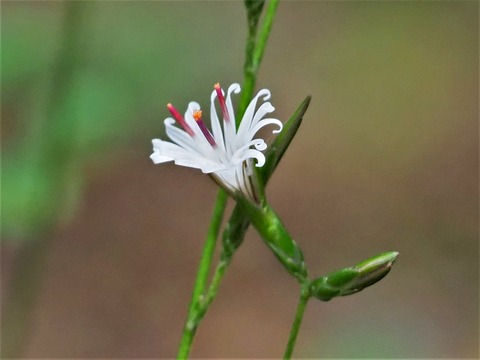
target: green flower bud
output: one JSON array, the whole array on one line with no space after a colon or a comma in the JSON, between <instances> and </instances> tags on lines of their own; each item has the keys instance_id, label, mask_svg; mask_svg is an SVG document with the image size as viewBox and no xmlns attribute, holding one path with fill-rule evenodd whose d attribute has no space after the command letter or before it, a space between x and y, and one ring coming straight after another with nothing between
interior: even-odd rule
<instances>
[{"instance_id":1,"label":"green flower bud","mask_svg":"<svg viewBox=\"0 0 480 360\"><path fill-rule=\"evenodd\" d=\"M340 291L339 288L332 286L327 283L327 277L323 277L315 279L311 282L310 287L310 294L320 300L324 301L328 301L333 298L339 296Z\"/></svg>"},{"instance_id":2,"label":"green flower bud","mask_svg":"<svg viewBox=\"0 0 480 360\"><path fill-rule=\"evenodd\" d=\"M250 220L268 247L272 250L274 254L290 274L297 278L300 282L304 282L307 276L307 272L302 251L290 235L282 223L278 216L269 205L261 206L252 202L239 194L236 198L237 202L242 208L248 216Z\"/></svg>"},{"instance_id":3,"label":"green flower bud","mask_svg":"<svg viewBox=\"0 0 480 360\"><path fill-rule=\"evenodd\" d=\"M340 292L342 296L351 294L362 290L367 287L372 285L380 280L387 275L391 268L399 253L397 252L386 252L373 257L362 262L356 265L355 269L359 272L359 276L357 277Z\"/></svg>"},{"instance_id":4,"label":"green flower bud","mask_svg":"<svg viewBox=\"0 0 480 360\"><path fill-rule=\"evenodd\" d=\"M310 103L311 97L307 96L285 124L282 132L276 136L272 143L267 149L265 153L266 158L266 162L264 166L260 168L253 168L256 170L254 179L257 190L263 200L264 188L283 156L283 155L293 139L302 122L305 113ZM241 244L247 229L250 223L248 216L245 214L240 205L237 204L235 207L223 233L223 244L226 255L230 256Z\"/></svg>"},{"instance_id":5,"label":"green flower bud","mask_svg":"<svg viewBox=\"0 0 480 360\"><path fill-rule=\"evenodd\" d=\"M382 279L390 271L394 261L398 255L398 252L388 252L377 255L358 264L354 267L345 268L331 273L323 277L313 280L310 284L310 294L322 301L327 301L335 297L349 295L360 291L367 287L372 285Z\"/></svg>"},{"instance_id":6,"label":"green flower bud","mask_svg":"<svg viewBox=\"0 0 480 360\"><path fill-rule=\"evenodd\" d=\"M311 96L307 96L298 107L289 119L284 125L283 130L276 136L274 140L265 152L266 160L264 167L258 168L259 180L265 185L278 165L302 123L303 117L309 106L311 100Z\"/></svg>"},{"instance_id":7,"label":"green flower bud","mask_svg":"<svg viewBox=\"0 0 480 360\"><path fill-rule=\"evenodd\" d=\"M329 285L335 287L340 288L344 286L349 283L359 275L359 271L353 268L345 268L338 271L333 272L326 276L326 280Z\"/></svg>"}]
</instances>

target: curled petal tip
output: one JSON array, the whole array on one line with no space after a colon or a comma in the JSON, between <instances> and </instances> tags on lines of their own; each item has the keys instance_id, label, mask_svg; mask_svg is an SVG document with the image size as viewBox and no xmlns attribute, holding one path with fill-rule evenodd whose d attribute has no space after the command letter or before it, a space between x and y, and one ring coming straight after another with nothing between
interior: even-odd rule
<instances>
[{"instance_id":1,"label":"curled petal tip","mask_svg":"<svg viewBox=\"0 0 480 360\"><path fill-rule=\"evenodd\" d=\"M206 126L204 116L198 103L190 102L185 113L181 114L171 103L167 103L167 109L172 115L164 120L167 135L171 141L153 140L154 152L150 157L156 163L173 161L178 165L200 169L205 173L210 173L222 187L239 191L251 197L255 192L251 178L253 166L262 167L266 161L265 156L262 152L268 147L266 143L262 138L255 139L257 131L264 126L271 124L277 125L272 132L276 134L282 130L282 123L276 119L266 119L264 115L276 109L267 100L272 96L268 89L260 90L248 106L249 113L243 117L240 128L235 128L235 113L232 101L232 94L238 94L241 90L239 83L233 83L227 88L222 89L218 82L213 85L214 89L211 94L211 113L210 130ZM223 116L219 118L216 111L219 102ZM257 109L256 104L260 98L265 103Z\"/></svg>"}]
</instances>

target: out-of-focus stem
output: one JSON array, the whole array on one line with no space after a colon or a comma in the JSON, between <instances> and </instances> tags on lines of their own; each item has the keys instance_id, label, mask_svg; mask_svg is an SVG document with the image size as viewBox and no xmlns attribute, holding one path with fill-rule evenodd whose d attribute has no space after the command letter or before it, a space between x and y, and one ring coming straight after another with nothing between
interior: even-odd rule
<instances>
[{"instance_id":1,"label":"out-of-focus stem","mask_svg":"<svg viewBox=\"0 0 480 360\"><path fill-rule=\"evenodd\" d=\"M85 8L91 6L86 2L73 1L62 4L65 8L63 27L63 37L52 73L52 82L45 117L37 130L39 131L37 141L32 141L31 145L36 147L33 153L32 165L42 169L50 177L53 196L49 197L50 204L44 207L48 210L38 227L35 238L24 244L16 255L9 287L2 311L1 352L2 358L17 358L22 356L28 344L31 321L38 294L41 287L41 281L55 228L61 214L69 187L68 180L71 175L72 157L73 152L72 145L76 129L64 127L64 116L75 116L66 113L68 96L73 84L73 78L82 57L81 43L82 27L84 23ZM39 206L42 204L32 204L32 206ZM68 124L76 124L73 120Z\"/></svg>"}]
</instances>

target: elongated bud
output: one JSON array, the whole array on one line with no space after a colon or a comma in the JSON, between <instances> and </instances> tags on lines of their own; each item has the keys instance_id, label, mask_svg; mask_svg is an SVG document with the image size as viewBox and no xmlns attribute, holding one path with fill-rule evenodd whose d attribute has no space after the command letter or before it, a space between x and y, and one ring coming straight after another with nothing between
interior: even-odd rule
<instances>
[{"instance_id":1,"label":"elongated bud","mask_svg":"<svg viewBox=\"0 0 480 360\"><path fill-rule=\"evenodd\" d=\"M285 124L283 130L274 140L265 152L266 162L264 166L256 170L254 179L260 196L264 193L264 187L268 181L294 137L302 121L304 115L312 98L308 95ZM249 218L238 203L235 207L223 233L223 243L224 249L227 254L232 254L241 244L246 231L250 223Z\"/></svg>"},{"instance_id":2,"label":"elongated bud","mask_svg":"<svg viewBox=\"0 0 480 360\"><path fill-rule=\"evenodd\" d=\"M235 198L239 204L266 244L290 274L297 278L302 283L306 280L307 272L302 251L287 231L277 215L268 205L262 206L253 203L243 196L239 196Z\"/></svg>"},{"instance_id":3,"label":"elongated bud","mask_svg":"<svg viewBox=\"0 0 480 360\"><path fill-rule=\"evenodd\" d=\"M323 277L315 279L311 282L310 291L312 295L323 301L327 301L335 297L349 295L360 291L367 287L372 285L380 280L388 274L399 252L386 252L368 259L360 263L353 267L345 268L331 273Z\"/></svg>"},{"instance_id":4,"label":"elongated bud","mask_svg":"<svg viewBox=\"0 0 480 360\"><path fill-rule=\"evenodd\" d=\"M302 122L304 116L309 106L311 99L308 95L299 106L294 113L284 125L282 132L276 136L274 140L265 153L266 159L265 165L259 169L259 179L265 186L273 172L279 163L294 137Z\"/></svg>"},{"instance_id":5,"label":"elongated bud","mask_svg":"<svg viewBox=\"0 0 480 360\"><path fill-rule=\"evenodd\" d=\"M397 252L386 252L368 259L356 265L355 269L359 272L359 276L354 279L346 288L342 289L342 296L351 294L362 290L367 287L372 285L380 280L387 275L391 268L399 253Z\"/></svg>"}]
</instances>

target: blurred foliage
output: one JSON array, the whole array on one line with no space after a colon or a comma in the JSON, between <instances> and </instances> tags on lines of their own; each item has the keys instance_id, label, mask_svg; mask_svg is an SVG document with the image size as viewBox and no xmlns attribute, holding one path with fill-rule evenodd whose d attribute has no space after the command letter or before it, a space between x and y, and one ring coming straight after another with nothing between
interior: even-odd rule
<instances>
[{"instance_id":1,"label":"blurred foliage","mask_svg":"<svg viewBox=\"0 0 480 360\"><path fill-rule=\"evenodd\" d=\"M161 106L171 100L160 94L170 94L183 100L194 94L179 94L171 89L173 83L184 89L195 84L195 75L208 59L200 56L187 18L174 20L169 13L187 5L165 3L163 15L160 19L151 9L157 6L153 3L138 7L134 3L81 2L71 11L83 17L81 27L72 29L79 43L80 52L67 61L73 62L71 79L62 78L59 60L68 45L64 43L69 24L63 24L69 3L49 2L4 2L2 18L2 154L2 227L3 239L18 240L33 237L41 228L52 226L57 220L56 200L61 199L61 212L64 222L73 213L78 196L82 192L83 168L87 162L101 163L111 158L111 154L120 150L133 134L152 132L152 123L156 121L154 129L159 136L163 131ZM211 28L204 28L199 32L222 43L221 34L211 35ZM58 178L66 176L67 187L63 190L59 189ZM180 52L185 49L192 53L192 57L181 56ZM176 36L161 29L175 27ZM218 78L212 78L212 84L225 77L217 73ZM66 151L71 152L68 159L62 157ZM193 10L200 5L188 4Z\"/></svg>"}]
</instances>

